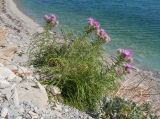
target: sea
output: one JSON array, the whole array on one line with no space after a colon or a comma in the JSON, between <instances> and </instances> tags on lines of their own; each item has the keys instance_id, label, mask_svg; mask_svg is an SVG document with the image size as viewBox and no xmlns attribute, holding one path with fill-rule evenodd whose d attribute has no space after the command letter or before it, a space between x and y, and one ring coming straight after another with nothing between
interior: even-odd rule
<instances>
[{"instance_id":1,"label":"sea","mask_svg":"<svg viewBox=\"0 0 160 119\"><path fill-rule=\"evenodd\" d=\"M131 49L134 53L134 62L136 66L142 69L156 71L160 71L160 0L15 0L19 8L27 15L33 19L33 20L42 25L44 24L43 15L53 13L57 15L59 23L63 26L68 27L72 29L81 31L86 24L88 17L92 17L96 19L100 22L102 27L107 31L112 40L109 44L106 44L106 52L113 54L116 54L116 49L121 48L126 48Z\"/></svg>"}]
</instances>

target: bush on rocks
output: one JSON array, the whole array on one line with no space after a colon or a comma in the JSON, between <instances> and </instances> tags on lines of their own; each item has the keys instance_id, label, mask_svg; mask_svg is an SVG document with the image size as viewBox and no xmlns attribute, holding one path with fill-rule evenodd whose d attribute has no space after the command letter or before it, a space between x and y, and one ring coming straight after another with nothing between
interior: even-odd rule
<instances>
[{"instance_id":1,"label":"bush on rocks","mask_svg":"<svg viewBox=\"0 0 160 119\"><path fill-rule=\"evenodd\" d=\"M70 32L62 30L60 33L55 34L52 28L58 24L56 16L51 14L52 15L45 15L45 20L46 18L47 23L45 27L45 31L42 33L38 33L34 35L32 41L31 46L29 50L31 64L36 67L40 74L44 84L50 85L54 85L59 87L62 93L63 98L65 103L84 111L92 111L96 110L96 108L102 97L112 93L113 91L117 89L117 80L121 78L119 77L133 68L131 64L129 64L132 58L132 54L130 50L124 49L118 49L118 55L114 58L114 62L108 62L105 57L105 50L103 46L111 40L107 33L101 27L98 21L92 18L88 18L88 24L82 33Z\"/></svg>"}]
</instances>

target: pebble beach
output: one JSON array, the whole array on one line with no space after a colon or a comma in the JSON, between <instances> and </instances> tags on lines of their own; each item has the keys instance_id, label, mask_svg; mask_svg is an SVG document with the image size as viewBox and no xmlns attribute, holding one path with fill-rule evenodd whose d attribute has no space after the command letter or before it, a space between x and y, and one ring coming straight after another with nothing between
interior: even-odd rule
<instances>
[{"instance_id":1,"label":"pebble beach","mask_svg":"<svg viewBox=\"0 0 160 119\"><path fill-rule=\"evenodd\" d=\"M27 51L30 43L30 39L34 33L43 31L43 28L19 10L13 0L0 0L0 119L93 119L89 115L83 112L78 111L78 110L60 103L56 102L52 104L49 103L47 93L45 87L40 84L37 77L34 73L32 66L28 66L27 62L28 60L28 55ZM142 103L145 101L149 102L153 106L153 110L158 110L156 114L160 114L159 110L160 100L160 73L158 72L145 71L137 69L130 74L124 77L126 79L122 81L122 85L116 95L119 96L131 99L137 102ZM53 92L57 92L56 88L52 87Z\"/></svg>"}]
</instances>

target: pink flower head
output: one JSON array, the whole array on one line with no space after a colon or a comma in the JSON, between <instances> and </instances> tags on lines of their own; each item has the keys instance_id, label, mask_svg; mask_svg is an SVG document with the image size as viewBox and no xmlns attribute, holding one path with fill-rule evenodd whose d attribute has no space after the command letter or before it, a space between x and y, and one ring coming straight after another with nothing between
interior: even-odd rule
<instances>
[{"instance_id":1,"label":"pink flower head","mask_svg":"<svg viewBox=\"0 0 160 119\"><path fill-rule=\"evenodd\" d=\"M131 50L127 49L121 49L121 48L117 50L118 54L123 58L124 58L124 60L128 62L132 60L133 54Z\"/></svg>"},{"instance_id":2,"label":"pink flower head","mask_svg":"<svg viewBox=\"0 0 160 119\"><path fill-rule=\"evenodd\" d=\"M100 27L100 23L99 22L95 20L94 23L94 27L95 29L99 29Z\"/></svg>"},{"instance_id":3,"label":"pink flower head","mask_svg":"<svg viewBox=\"0 0 160 119\"><path fill-rule=\"evenodd\" d=\"M57 19L56 15L52 14L50 16L51 21L57 21Z\"/></svg>"},{"instance_id":4,"label":"pink flower head","mask_svg":"<svg viewBox=\"0 0 160 119\"><path fill-rule=\"evenodd\" d=\"M97 32L98 37L104 42L109 42L110 40L110 38L104 29L98 29Z\"/></svg>"},{"instance_id":5,"label":"pink flower head","mask_svg":"<svg viewBox=\"0 0 160 119\"><path fill-rule=\"evenodd\" d=\"M133 68L134 69L133 65L129 64L125 64L123 65L126 72L127 71L129 74Z\"/></svg>"},{"instance_id":6,"label":"pink flower head","mask_svg":"<svg viewBox=\"0 0 160 119\"><path fill-rule=\"evenodd\" d=\"M93 26L94 19L91 17L89 17L88 20L88 24L91 26Z\"/></svg>"},{"instance_id":7,"label":"pink flower head","mask_svg":"<svg viewBox=\"0 0 160 119\"><path fill-rule=\"evenodd\" d=\"M44 18L47 22L50 22L50 17L47 15L45 15Z\"/></svg>"},{"instance_id":8,"label":"pink flower head","mask_svg":"<svg viewBox=\"0 0 160 119\"><path fill-rule=\"evenodd\" d=\"M100 28L100 23L91 17L89 18L88 19L88 25L93 28L97 30L98 29Z\"/></svg>"},{"instance_id":9,"label":"pink flower head","mask_svg":"<svg viewBox=\"0 0 160 119\"><path fill-rule=\"evenodd\" d=\"M52 23L50 24L55 25L57 23L57 19L56 15L52 14L48 15L45 15L44 18L47 22L48 23Z\"/></svg>"}]
</instances>

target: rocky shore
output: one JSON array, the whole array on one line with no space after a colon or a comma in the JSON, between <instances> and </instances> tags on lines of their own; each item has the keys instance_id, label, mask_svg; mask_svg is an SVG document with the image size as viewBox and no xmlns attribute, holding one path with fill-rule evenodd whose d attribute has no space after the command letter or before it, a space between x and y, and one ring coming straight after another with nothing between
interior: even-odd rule
<instances>
[{"instance_id":1,"label":"rocky shore","mask_svg":"<svg viewBox=\"0 0 160 119\"><path fill-rule=\"evenodd\" d=\"M43 29L31 19L23 14L15 5L13 0L0 0L0 119L88 119L92 118L88 115L75 109L57 102L50 104L48 102L48 97L45 88L37 81L37 77L33 73L32 67L27 65L28 58L27 56L27 52L32 34L36 32L41 32ZM153 107L154 111L157 111L158 115L160 112L160 73L157 72L155 73L148 71L143 71L137 69L137 70L126 76L119 90L115 95L125 97L133 100L137 102L142 103L145 101L149 102ZM56 92L55 90L53 87L53 91Z\"/></svg>"},{"instance_id":2,"label":"rocky shore","mask_svg":"<svg viewBox=\"0 0 160 119\"><path fill-rule=\"evenodd\" d=\"M29 46L30 39L33 33L39 32L43 29L38 25L31 19L21 13L15 5L13 0L0 0L0 119L87 119L91 118L86 114L68 106L64 106L63 104L57 102L50 104L48 100L48 96L47 95L46 90L37 80L36 76L32 73L32 69L27 64L28 57L27 56L27 50ZM55 89L52 90L56 93Z\"/></svg>"}]
</instances>

